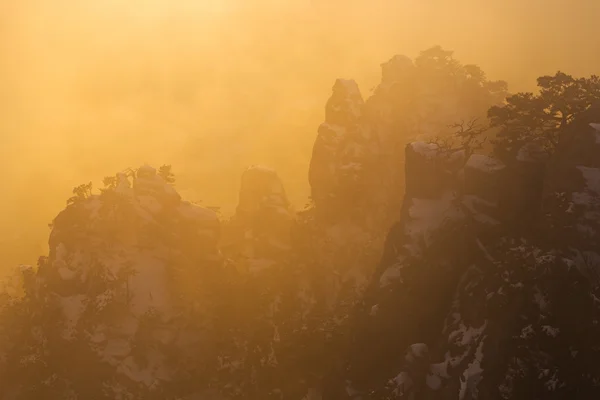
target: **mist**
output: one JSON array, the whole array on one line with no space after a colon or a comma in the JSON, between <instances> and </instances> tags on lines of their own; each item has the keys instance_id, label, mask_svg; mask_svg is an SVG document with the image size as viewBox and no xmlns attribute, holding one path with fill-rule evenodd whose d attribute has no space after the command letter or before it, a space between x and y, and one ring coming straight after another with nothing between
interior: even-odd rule
<instances>
[{"instance_id":1,"label":"mist","mask_svg":"<svg viewBox=\"0 0 600 400\"><path fill-rule=\"evenodd\" d=\"M236 204L240 173L250 164L268 164L280 173L292 203L301 208L308 197L307 169L318 124L323 120L324 105L336 77L356 79L365 98L381 77L379 65L395 54L417 55L419 51L438 44L453 51L460 62L477 64L493 79L507 80L511 91L534 90L535 77L560 70L577 76L590 75L600 63L600 30L595 21L600 5L597 1L540 0L499 2L423 0L253 0L135 0L131 1L33 0L0 0L0 166L2 173L2 195L0 199L0 241L9 242L21 234L37 244L29 263L44 249L48 223L63 207L74 186L92 180L97 187L105 175L143 164L172 164L180 192L191 200L222 206L225 214Z\"/></svg>"}]
</instances>

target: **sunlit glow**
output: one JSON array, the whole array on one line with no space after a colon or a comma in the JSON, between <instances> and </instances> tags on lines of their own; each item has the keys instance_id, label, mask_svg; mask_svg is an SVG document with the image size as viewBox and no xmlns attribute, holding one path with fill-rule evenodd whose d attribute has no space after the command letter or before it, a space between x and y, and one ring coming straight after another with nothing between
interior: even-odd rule
<instances>
[{"instance_id":1,"label":"sunlit glow","mask_svg":"<svg viewBox=\"0 0 600 400\"><path fill-rule=\"evenodd\" d=\"M240 171L251 163L269 164L280 172L293 202L302 206L308 192L306 173L317 125L323 118L323 107L335 77L355 78L366 96L379 79L379 64L398 52L412 56L435 43L456 51L456 57L466 63L477 63L494 79L506 79L513 89L523 90L540 75L562 69L577 75L589 75L598 65L599 34L592 16L600 14L598 1L568 2L564 0L544 1L544 19L537 16L539 2L424 1L410 0L139 0L131 1L103 0L7 0L0 2L0 158L3 181L0 220L4 236L38 231L41 243L48 232L40 229L61 209L73 186L144 162L173 164L182 192L196 200L231 208L236 200ZM566 6L570 11L570 27L562 16Z\"/></svg>"}]
</instances>

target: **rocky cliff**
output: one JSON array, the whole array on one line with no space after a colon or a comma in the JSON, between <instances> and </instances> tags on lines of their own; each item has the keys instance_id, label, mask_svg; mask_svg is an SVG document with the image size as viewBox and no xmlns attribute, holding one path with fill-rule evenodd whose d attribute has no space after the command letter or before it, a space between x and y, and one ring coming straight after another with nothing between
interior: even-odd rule
<instances>
[{"instance_id":1,"label":"rocky cliff","mask_svg":"<svg viewBox=\"0 0 600 400\"><path fill-rule=\"evenodd\" d=\"M573 131L558 144L556 154L549 160L535 147L525 146L509 166L480 154L473 154L456 173L460 179L448 180L448 155L432 144L413 143L406 147L406 193L402 217L389 234L380 270L376 275L363 311L359 312L359 328L349 351L347 380L353 382L357 396L339 394L337 398L482 399L534 399L595 398L600 395L597 367L594 363L598 349L597 333L600 314L597 253L598 223L595 210L598 197L596 182L600 175L595 166L598 133L596 125L575 124ZM425 170L428 179L417 179Z\"/></svg>"}]
</instances>

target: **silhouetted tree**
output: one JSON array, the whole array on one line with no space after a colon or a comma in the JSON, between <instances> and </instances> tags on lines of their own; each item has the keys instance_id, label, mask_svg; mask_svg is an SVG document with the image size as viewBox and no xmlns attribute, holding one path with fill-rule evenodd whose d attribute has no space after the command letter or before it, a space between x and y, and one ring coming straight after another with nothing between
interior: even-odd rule
<instances>
[{"instance_id":1,"label":"silhouetted tree","mask_svg":"<svg viewBox=\"0 0 600 400\"><path fill-rule=\"evenodd\" d=\"M478 123L478 118L474 118L468 121L461 120L460 122L451 124L447 126L453 130L452 136L436 137L428 142L437 144L442 152L450 153L461 150L465 152L464 160L466 161L475 151L481 149L486 141L487 138L484 134L489 128Z\"/></svg>"},{"instance_id":2,"label":"silhouetted tree","mask_svg":"<svg viewBox=\"0 0 600 400\"><path fill-rule=\"evenodd\" d=\"M175 182L175 178L173 173L172 172L171 165L163 165L159 168L158 175L161 176L167 183L171 183L171 184Z\"/></svg>"},{"instance_id":3,"label":"silhouetted tree","mask_svg":"<svg viewBox=\"0 0 600 400\"><path fill-rule=\"evenodd\" d=\"M103 179L104 190L116 189L117 180L116 176L108 176Z\"/></svg>"},{"instance_id":4,"label":"silhouetted tree","mask_svg":"<svg viewBox=\"0 0 600 400\"><path fill-rule=\"evenodd\" d=\"M83 184L78 186L74 188L72 192L73 192L74 196L73 196L67 200L67 205L71 205L86 199L92 195L92 181L87 184Z\"/></svg>"},{"instance_id":5,"label":"silhouetted tree","mask_svg":"<svg viewBox=\"0 0 600 400\"><path fill-rule=\"evenodd\" d=\"M492 106L487 113L492 127L501 128L494 142L496 155L502 159L512 159L525 143L536 142L549 152L552 153L557 143L560 133L581 113L587 110L600 100L600 78L593 76L586 78L576 78L559 71L553 76L543 76L537 79L537 84L540 89L539 95L529 92L515 94L508 97L504 106Z\"/></svg>"},{"instance_id":6,"label":"silhouetted tree","mask_svg":"<svg viewBox=\"0 0 600 400\"><path fill-rule=\"evenodd\" d=\"M462 64L453 57L453 51L445 50L438 45L421 52L415 60L415 65L418 71L418 79L445 92L452 97L456 98L462 117L470 116L483 117L490 105L502 103L507 96L508 84L504 81L490 81L483 70L479 66L472 64Z\"/></svg>"},{"instance_id":7,"label":"silhouetted tree","mask_svg":"<svg viewBox=\"0 0 600 400\"><path fill-rule=\"evenodd\" d=\"M432 71L448 71L457 70L461 67L459 62L453 58L453 51L445 50L440 46L438 45L422 51L415 60L415 65L419 68Z\"/></svg>"}]
</instances>

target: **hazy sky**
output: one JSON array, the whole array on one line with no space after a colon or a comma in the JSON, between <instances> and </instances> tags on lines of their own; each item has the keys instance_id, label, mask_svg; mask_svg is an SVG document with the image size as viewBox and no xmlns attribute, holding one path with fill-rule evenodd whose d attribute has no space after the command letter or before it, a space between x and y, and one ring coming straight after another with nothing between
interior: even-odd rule
<instances>
[{"instance_id":1,"label":"hazy sky","mask_svg":"<svg viewBox=\"0 0 600 400\"><path fill-rule=\"evenodd\" d=\"M364 95L379 81L379 65L398 52L413 57L421 50L437 44L454 51L460 62L479 64L491 79L507 79L511 90L532 89L537 76L561 70L577 75L600 73L600 1L594 0L134 0L0 0L0 165L4 187L0 203L0 224L43 224L59 211L73 186L140 163L172 163L181 176L182 185L207 202L234 204L241 168L251 163L267 163L279 169L294 202L300 202L307 193L306 173L312 143L335 77L356 78Z\"/></svg>"}]
</instances>

